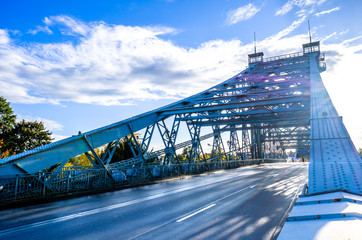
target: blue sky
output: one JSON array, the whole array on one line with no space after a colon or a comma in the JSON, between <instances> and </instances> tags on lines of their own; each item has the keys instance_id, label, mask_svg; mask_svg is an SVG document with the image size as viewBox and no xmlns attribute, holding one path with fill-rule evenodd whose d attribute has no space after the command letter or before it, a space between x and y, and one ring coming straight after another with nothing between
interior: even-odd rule
<instances>
[{"instance_id":1,"label":"blue sky","mask_svg":"<svg viewBox=\"0 0 362 240\"><path fill-rule=\"evenodd\" d=\"M362 129L360 109L362 80L359 71L362 60L362 1L324 0L254 1L218 0L188 0L120 1L112 0L98 1L88 0L36 1L0 0L0 95L8 99L19 118L44 121L57 139L103 126L158 107L203 90L225 80L245 68L247 64L247 54L253 51L253 31L257 34L258 50L263 51L267 57L301 51L301 45L308 41L307 30L307 18L311 23L313 40L321 40L322 51L326 53L327 71L322 76L334 103L345 123L357 147L362 147Z\"/></svg>"}]
</instances>

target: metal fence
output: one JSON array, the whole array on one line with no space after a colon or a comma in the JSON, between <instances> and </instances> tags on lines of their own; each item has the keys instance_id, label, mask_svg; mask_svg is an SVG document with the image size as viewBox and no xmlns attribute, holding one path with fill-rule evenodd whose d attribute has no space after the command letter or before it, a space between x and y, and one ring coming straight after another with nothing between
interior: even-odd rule
<instances>
[{"instance_id":1,"label":"metal fence","mask_svg":"<svg viewBox=\"0 0 362 240\"><path fill-rule=\"evenodd\" d=\"M152 183L152 182L167 178L185 175L199 174L210 171L235 168L266 163L285 162L285 160L279 159L255 159L251 160L225 161L213 162L186 163L167 165L150 165L139 168L134 168L130 167L126 168L112 168L107 171L103 169L86 169L76 168L56 173L40 173L23 175L9 176L0 176L0 204L5 204L16 201L20 201L30 199L38 199L61 196L79 193L89 193L101 190L111 190L118 187Z\"/></svg>"},{"instance_id":2,"label":"metal fence","mask_svg":"<svg viewBox=\"0 0 362 240\"><path fill-rule=\"evenodd\" d=\"M302 52L295 52L297 53L292 53L278 56L266 58L263 59L263 62L268 62L272 61L281 60L289 58L298 57L303 56L305 54Z\"/></svg>"}]
</instances>

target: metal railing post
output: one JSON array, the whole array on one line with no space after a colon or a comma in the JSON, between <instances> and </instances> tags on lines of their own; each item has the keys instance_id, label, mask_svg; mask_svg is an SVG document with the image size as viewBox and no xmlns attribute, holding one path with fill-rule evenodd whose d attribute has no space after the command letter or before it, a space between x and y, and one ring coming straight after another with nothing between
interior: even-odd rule
<instances>
[{"instance_id":1,"label":"metal railing post","mask_svg":"<svg viewBox=\"0 0 362 240\"><path fill-rule=\"evenodd\" d=\"M43 184L43 194L42 192L43 196L45 196L46 186L46 180L45 182L46 178L46 175L44 175Z\"/></svg>"},{"instance_id":2,"label":"metal railing post","mask_svg":"<svg viewBox=\"0 0 362 240\"><path fill-rule=\"evenodd\" d=\"M105 169L104 172L104 186L108 185L107 184L107 178L106 180L107 176L107 173Z\"/></svg>"},{"instance_id":3,"label":"metal railing post","mask_svg":"<svg viewBox=\"0 0 362 240\"><path fill-rule=\"evenodd\" d=\"M70 171L68 171L67 184L67 192L69 192L69 188L70 176Z\"/></svg>"},{"instance_id":4,"label":"metal railing post","mask_svg":"<svg viewBox=\"0 0 362 240\"><path fill-rule=\"evenodd\" d=\"M17 197L18 183L18 175L16 175L16 179L15 190L15 194L14 199L15 201Z\"/></svg>"},{"instance_id":5,"label":"metal railing post","mask_svg":"<svg viewBox=\"0 0 362 240\"><path fill-rule=\"evenodd\" d=\"M89 169L87 172L87 186L86 186L88 190L89 188Z\"/></svg>"},{"instance_id":6,"label":"metal railing post","mask_svg":"<svg viewBox=\"0 0 362 240\"><path fill-rule=\"evenodd\" d=\"M79 188L84 189L82 188L90 189L92 186L96 188L106 187L110 187L124 183L120 181L113 183L108 181L108 172L104 170L92 170L92 174L90 174L91 169L83 169L88 172L79 175L79 172L73 170L57 173L56 177L44 173L43 175L35 174L25 176L19 175L15 175L15 182L14 195L9 196L12 200L25 199L30 197L41 196L45 197L45 195L52 196L55 192L60 193L67 193L70 191L75 191ZM211 158L206 162L196 162L177 165L178 164L162 165L158 165L159 175L156 176L161 179L169 177L179 176L183 174L187 175L199 174L221 169L233 169L239 167L258 165L265 163L270 163L283 162L286 160L263 158L241 160L243 159L233 160L215 161ZM150 180L147 178L148 170L144 167L136 169L132 168L132 175L127 177L128 183L131 185L148 181ZM31 176L39 178L40 181L32 181ZM122 175L122 170L119 177L123 180L126 175ZM119 169L112 173L118 174ZM86 186L83 185L86 176ZM66 190L64 187L64 182L66 185ZM102 178L104 182L102 186ZM90 179L90 178L92 178L92 184Z\"/></svg>"}]
</instances>

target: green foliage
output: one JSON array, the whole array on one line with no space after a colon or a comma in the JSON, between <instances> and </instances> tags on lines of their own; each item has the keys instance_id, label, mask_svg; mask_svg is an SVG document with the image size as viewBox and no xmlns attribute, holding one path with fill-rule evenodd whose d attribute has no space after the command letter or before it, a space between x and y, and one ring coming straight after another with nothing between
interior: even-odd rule
<instances>
[{"instance_id":1,"label":"green foliage","mask_svg":"<svg viewBox=\"0 0 362 240\"><path fill-rule=\"evenodd\" d=\"M189 161L190 156L191 152L192 146L188 146L183 148L182 153L177 155L178 160L181 162ZM212 154L213 153L204 153L205 159L207 159L211 158ZM198 155L196 158L196 161L200 161L203 159L199 159ZM203 156L199 156L202 158L203 158Z\"/></svg>"},{"instance_id":2,"label":"green foliage","mask_svg":"<svg viewBox=\"0 0 362 240\"><path fill-rule=\"evenodd\" d=\"M0 98L0 159L3 158L10 156L10 151L5 148L4 145L3 132L12 129L15 123L16 117L16 116L13 112L12 108L10 107L10 103L7 102L5 98L1 97Z\"/></svg>"},{"instance_id":3,"label":"green foliage","mask_svg":"<svg viewBox=\"0 0 362 240\"><path fill-rule=\"evenodd\" d=\"M113 163L132 158L134 157L131 148L126 139L127 138L122 138L118 144L115 152L110 163ZM71 166L88 166L93 164L91 162L85 154L80 155L72 158L67 162L66 167ZM96 153L101 159L104 153L105 155L105 148L103 147L96 149L95 150ZM136 149L136 146L133 140L131 140L131 145L133 145L133 148ZM90 155L94 160L96 162L94 158L92 153L89 153ZM136 135L137 140L138 142L138 135ZM135 150L136 154L138 154L137 150Z\"/></svg>"},{"instance_id":4,"label":"green foliage","mask_svg":"<svg viewBox=\"0 0 362 240\"><path fill-rule=\"evenodd\" d=\"M52 139L49 131L45 129L44 124L41 122L34 121L34 122L22 120L16 124L16 116L13 111L10 105L4 97L0 97L0 144L1 158L7 157L10 155L20 153L31 149L37 147L50 143Z\"/></svg>"},{"instance_id":5,"label":"green foliage","mask_svg":"<svg viewBox=\"0 0 362 240\"><path fill-rule=\"evenodd\" d=\"M12 107L11 109L10 103L7 102L5 98L1 97L0 98L0 134L4 131L12 129L15 123L16 117L16 116L13 112Z\"/></svg>"},{"instance_id":6,"label":"green foliage","mask_svg":"<svg viewBox=\"0 0 362 240\"><path fill-rule=\"evenodd\" d=\"M10 152L7 150L4 152L2 152L3 145L4 143L3 139L0 139L0 159L5 158L9 156L10 156Z\"/></svg>"},{"instance_id":7,"label":"green foliage","mask_svg":"<svg viewBox=\"0 0 362 240\"><path fill-rule=\"evenodd\" d=\"M186 146L188 147L183 148L182 153L177 155L177 157L180 162L187 161L188 161L190 154L191 150L191 146Z\"/></svg>"},{"instance_id":8,"label":"green foliage","mask_svg":"<svg viewBox=\"0 0 362 240\"><path fill-rule=\"evenodd\" d=\"M127 142L126 138L122 138L118 144L115 152L110 163L113 163L128 159L133 158L134 156L129 143ZM136 146L136 145L133 140L131 140L131 144L133 147L133 149L137 149ZM139 145L140 143L138 140L139 136L138 135L135 136L136 138ZM135 153L138 154L138 152L139 151L135 150ZM127 137L130 138L130 137L131 136ZM104 154L104 153L105 152L101 153Z\"/></svg>"},{"instance_id":9,"label":"green foliage","mask_svg":"<svg viewBox=\"0 0 362 240\"><path fill-rule=\"evenodd\" d=\"M72 166L88 166L92 165L92 164L88 158L85 154L81 154L81 155L74 157L70 159L69 160L65 166L65 167ZM95 150L95 151L99 157L103 152L100 148L96 149ZM94 160L94 158L92 153L90 153L90 156L92 156Z\"/></svg>"},{"instance_id":10,"label":"green foliage","mask_svg":"<svg viewBox=\"0 0 362 240\"><path fill-rule=\"evenodd\" d=\"M44 124L41 122L34 121L34 122L22 120L22 121L15 124L13 128L4 130L0 136L4 141L3 150L8 151L12 154L20 153L31 149L37 147L50 143L52 139L49 131L45 129Z\"/></svg>"},{"instance_id":11,"label":"green foliage","mask_svg":"<svg viewBox=\"0 0 362 240\"><path fill-rule=\"evenodd\" d=\"M87 166L92 165L92 164L88 158L85 154L81 154L80 156L76 157L76 162L74 163L78 166ZM96 153L99 154L99 151L96 150ZM91 153L90 155L92 155Z\"/></svg>"}]
</instances>

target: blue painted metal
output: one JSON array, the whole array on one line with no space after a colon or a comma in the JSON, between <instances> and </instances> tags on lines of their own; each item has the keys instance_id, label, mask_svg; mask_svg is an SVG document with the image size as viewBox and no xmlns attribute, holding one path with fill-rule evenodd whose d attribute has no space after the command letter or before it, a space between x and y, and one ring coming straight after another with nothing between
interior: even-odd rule
<instances>
[{"instance_id":1,"label":"blue painted metal","mask_svg":"<svg viewBox=\"0 0 362 240\"><path fill-rule=\"evenodd\" d=\"M311 97L311 119L310 160L308 194L315 194L323 192L341 190L359 194L362 194L362 161L343 123L342 119L338 114L325 88L319 73L319 64L313 59L318 58L318 52L310 53Z\"/></svg>"},{"instance_id":2,"label":"blue painted metal","mask_svg":"<svg viewBox=\"0 0 362 240\"><path fill-rule=\"evenodd\" d=\"M108 171L110 172L114 180L112 182L107 176L107 171L103 169L70 168L53 173L44 172L22 175L12 176L0 175L0 181L2 188L0 192L0 205L17 201L28 201L28 199L40 198L44 197L48 199L66 194L72 194L82 192L93 192L100 189L114 189L115 187L128 186L140 184L149 183L150 173L158 179L188 174L194 174L203 173L212 170L236 168L244 166L248 166L274 162L283 162L283 160L261 159L252 159L248 160L228 161L219 161L192 163L187 163L164 165L150 165L136 168L125 166L110 167Z\"/></svg>"},{"instance_id":3,"label":"blue painted metal","mask_svg":"<svg viewBox=\"0 0 362 240\"><path fill-rule=\"evenodd\" d=\"M221 154L226 152L225 149L222 138L220 128L218 125L216 125L212 127L213 129L213 142L211 156L213 159L214 157L216 161L222 161L223 155Z\"/></svg>"},{"instance_id":4,"label":"blue painted metal","mask_svg":"<svg viewBox=\"0 0 362 240\"><path fill-rule=\"evenodd\" d=\"M174 162L174 160L178 161L174 145L174 141L176 140L177 132L178 132L179 120L175 119L172 128L171 132L169 131L165 122L163 121L158 122L157 125L158 128L164 144L165 146L165 157L162 163L163 164L175 163Z\"/></svg>"},{"instance_id":5,"label":"blue painted metal","mask_svg":"<svg viewBox=\"0 0 362 240\"><path fill-rule=\"evenodd\" d=\"M177 150L191 145L191 151L188 161L193 162L200 160L207 162L235 159L278 157L283 158L287 149L296 149L300 152L311 152L310 180L308 194L341 189L361 194L361 161L352 142L321 81L320 72L325 70L324 55L319 52L319 41L303 45L303 52L290 54L265 59L263 53L250 54L248 68L227 80L202 92L169 105L95 130L73 136L67 139L50 144L4 159L0 160L0 174L12 174L35 173L66 162L71 158L83 153L92 153L93 168L103 168L106 172L117 166L146 166L151 158L154 164L171 164L178 161ZM133 158L116 163L110 164L116 146L120 139L131 135L131 137L136 144ZM179 142L178 135L181 124L190 131L190 140ZM164 148L150 152L151 140L158 137L164 142ZM206 159L204 139L213 138L211 158ZM144 131L143 141L138 145L134 132ZM99 147L105 148L106 156L97 156L94 150ZM201 129L208 130L208 134L201 136ZM223 132L228 132L229 139L223 139ZM170 119L174 119L171 126L167 126ZM159 135L153 131L157 125ZM229 140L228 144L224 146L223 142Z\"/></svg>"},{"instance_id":6,"label":"blue painted metal","mask_svg":"<svg viewBox=\"0 0 362 240\"><path fill-rule=\"evenodd\" d=\"M201 160L205 160L205 156L204 152L200 143L200 132L201 128L200 125L198 125L194 123L188 123L187 126L190 134L191 140L192 141L191 148L189 156L189 162L197 162Z\"/></svg>"},{"instance_id":7,"label":"blue painted metal","mask_svg":"<svg viewBox=\"0 0 362 240\"><path fill-rule=\"evenodd\" d=\"M150 142L151 141L155 126L155 124L151 124L153 125L147 127L145 131L141 146L141 148L144 156L145 153L146 154L149 148Z\"/></svg>"},{"instance_id":8,"label":"blue painted metal","mask_svg":"<svg viewBox=\"0 0 362 240\"><path fill-rule=\"evenodd\" d=\"M236 130L231 130L230 133L229 146L230 154L229 159L232 160L239 159L241 156L241 148L238 135ZM231 127L234 127L232 124Z\"/></svg>"},{"instance_id":9,"label":"blue painted metal","mask_svg":"<svg viewBox=\"0 0 362 240\"><path fill-rule=\"evenodd\" d=\"M105 151L105 153L102 157L102 160L106 166L108 166L112 159L112 157L113 157L116 150L117 146L121 139L119 139L113 142L109 143ZM110 150L111 149L113 150Z\"/></svg>"}]
</instances>

